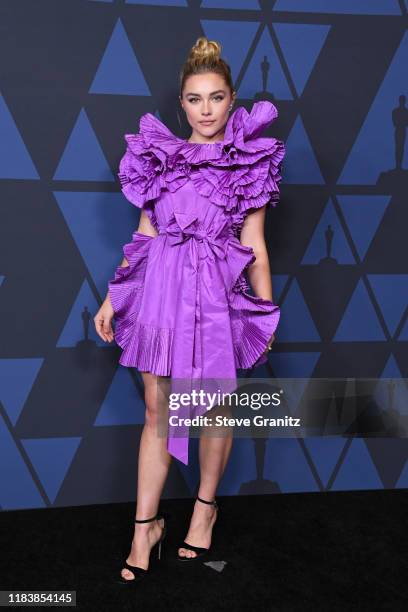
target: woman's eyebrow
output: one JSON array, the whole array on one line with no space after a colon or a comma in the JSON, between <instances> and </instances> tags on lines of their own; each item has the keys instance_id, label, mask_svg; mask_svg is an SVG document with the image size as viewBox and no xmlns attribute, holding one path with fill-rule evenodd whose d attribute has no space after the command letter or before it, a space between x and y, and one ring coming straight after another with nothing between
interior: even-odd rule
<instances>
[{"instance_id":1,"label":"woman's eyebrow","mask_svg":"<svg viewBox=\"0 0 408 612\"><path fill-rule=\"evenodd\" d=\"M212 95L218 93L225 93L225 90L221 89L217 90L212 92L211 91L209 95ZM200 94L192 92L187 92L186 96L187 95L193 95L200 96Z\"/></svg>"}]
</instances>

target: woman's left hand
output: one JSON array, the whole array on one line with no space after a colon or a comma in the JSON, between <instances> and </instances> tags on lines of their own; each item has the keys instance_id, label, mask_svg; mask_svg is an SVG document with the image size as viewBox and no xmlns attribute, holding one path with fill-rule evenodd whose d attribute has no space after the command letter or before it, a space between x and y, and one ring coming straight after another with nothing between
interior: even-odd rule
<instances>
[{"instance_id":1,"label":"woman's left hand","mask_svg":"<svg viewBox=\"0 0 408 612\"><path fill-rule=\"evenodd\" d=\"M267 347L264 352L265 356L271 349L271 347L276 338L274 333L268 343Z\"/></svg>"}]
</instances>

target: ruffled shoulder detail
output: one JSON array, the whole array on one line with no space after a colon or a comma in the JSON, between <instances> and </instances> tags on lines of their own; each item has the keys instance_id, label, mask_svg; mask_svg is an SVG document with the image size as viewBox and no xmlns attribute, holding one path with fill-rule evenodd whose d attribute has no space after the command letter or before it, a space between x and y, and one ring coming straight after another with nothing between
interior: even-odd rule
<instances>
[{"instance_id":1,"label":"ruffled shoulder detail","mask_svg":"<svg viewBox=\"0 0 408 612\"><path fill-rule=\"evenodd\" d=\"M120 162L118 175L121 185L122 192L131 203L141 208L146 206L150 202L159 197L163 189L176 190L188 180L186 174L182 168L178 169L179 160L174 159L174 164L169 164L168 158L178 152L169 130L149 112L140 118L139 132L135 134L128 133L123 136L128 146Z\"/></svg>"},{"instance_id":2,"label":"ruffled shoulder detail","mask_svg":"<svg viewBox=\"0 0 408 612\"><path fill-rule=\"evenodd\" d=\"M269 101L255 102L250 113L243 107L239 107L231 116L226 127L223 143L223 155L218 159L192 172L191 177L197 190L216 204L223 206L228 210L246 215L250 208L258 208L264 205L275 206L280 198L279 185L281 178L282 165L285 154L285 145L282 141L272 137L259 136L278 116L277 108Z\"/></svg>"}]
</instances>

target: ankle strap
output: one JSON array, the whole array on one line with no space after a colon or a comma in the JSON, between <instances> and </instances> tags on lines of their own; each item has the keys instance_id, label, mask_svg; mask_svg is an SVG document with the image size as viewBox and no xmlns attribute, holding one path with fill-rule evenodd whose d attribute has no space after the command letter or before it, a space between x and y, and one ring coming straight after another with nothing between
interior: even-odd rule
<instances>
[{"instance_id":1,"label":"ankle strap","mask_svg":"<svg viewBox=\"0 0 408 612\"><path fill-rule=\"evenodd\" d=\"M218 505L215 499L212 501L208 501L201 498L197 495L196 499L203 503L210 504L217 508L218 508Z\"/></svg>"},{"instance_id":2,"label":"ankle strap","mask_svg":"<svg viewBox=\"0 0 408 612\"><path fill-rule=\"evenodd\" d=\"M151 518L145 519L135 519L135 523L143 523L150 522L157 519L161 518L161 515L159 514L157 514Z\"/></svg>"}]
</instances>

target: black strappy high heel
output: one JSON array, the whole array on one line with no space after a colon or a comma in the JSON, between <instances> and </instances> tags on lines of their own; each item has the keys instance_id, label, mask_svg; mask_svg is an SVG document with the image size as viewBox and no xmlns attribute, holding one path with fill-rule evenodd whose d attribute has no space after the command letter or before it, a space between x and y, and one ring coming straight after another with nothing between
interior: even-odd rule
<instances>
[{"instance_id":1,"label":"black strappy high heel","mask_svg":"<svg viewBox=\"0 0 408 612\"><path fill-rule=\"evenodd\" d=\"M192 551L196 553L196 555L191 557L181 556L178 552L177 559L181 561L193 561L204 556L210 551L211 547L207 548L194 546L183 541L183 543L177 548L184 548ZM216 500L210 501L205 500L201 498L197 495L196 499L204 503L213 505L217 511L217 517L218 515L219 507Z\"/></svg>"},{"instance_id":2,"label":"black strappy high heel","mask_svg":"<svg viewBox=\"0 0 408 612\"><path fill-rule=\"evenodd\" d=\"M163 522L162 533L159 540L152 546L150 553L157 547L157 561L161 560L162 556L162 547L163 541L166 535L167 527L166 523L166 519L164 515L157 513L154 517L147 519L135 519L135 523L144 523L163 519L164 523ZM137 582L141 579L146 576L149 571L150 567L146 569L136 566L130 565L126 560L121 566L121 570L126 568L134 574L134 578L124 578L121 574L118 580L119 584L124 584Z\"/></svg>"}]
</instances>

